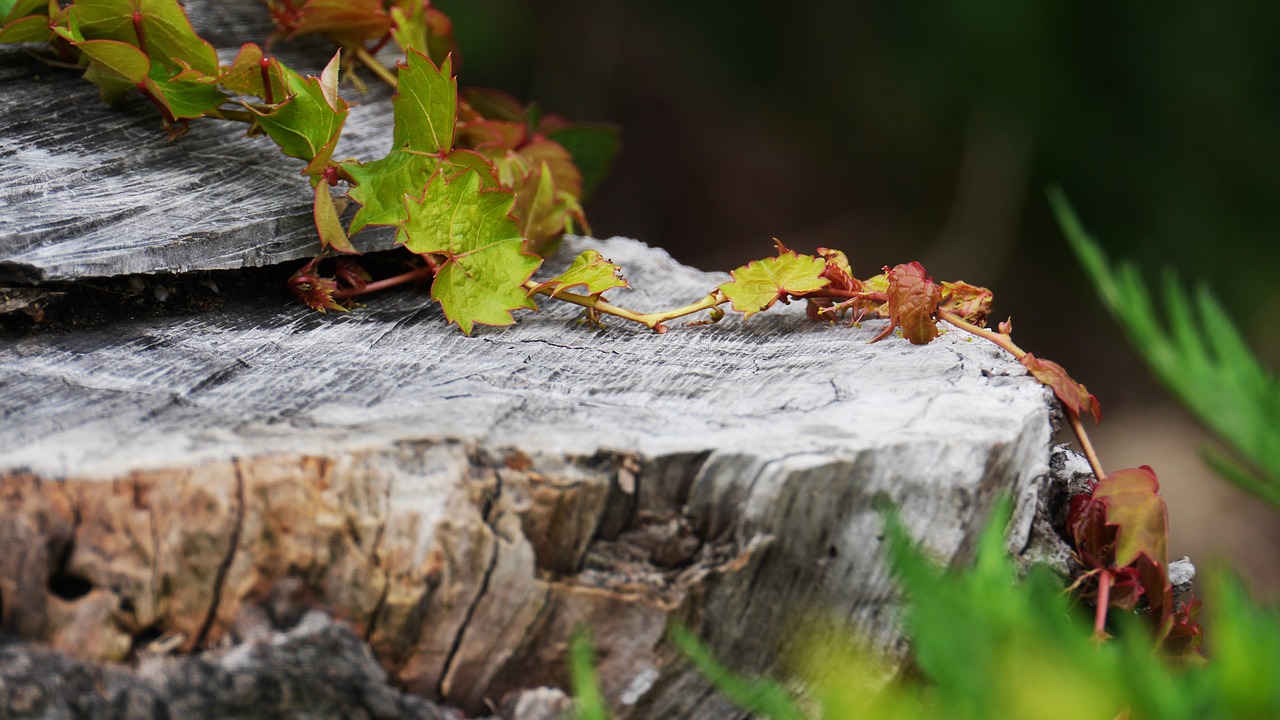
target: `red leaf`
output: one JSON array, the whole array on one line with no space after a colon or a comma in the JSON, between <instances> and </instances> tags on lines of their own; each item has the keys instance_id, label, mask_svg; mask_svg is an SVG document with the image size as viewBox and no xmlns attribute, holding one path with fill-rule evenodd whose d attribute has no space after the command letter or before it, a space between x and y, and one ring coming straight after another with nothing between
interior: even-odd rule
<instances>
[{"instance_id":1,"label":"red leaf","mask_svg":"<svg viewBox=\"0 0 1280 720\"><path fill-rule=\"evenodd\" d=\"M1085 386L1073 380L1061 365L1054 362L1037 358L1031 352L1018 359L1037 380L1051 388L1064 407L1077 416L1084 414L1091 414L1097 424L1100 420L1100 406L1095 396L1089 393Z\"/></svg>"},{"instance_id":2,"label":"red leaf","mask_svg":"<svg viewBox=\"0 0 1280 720\"><path fill-rule=\"evenodd\" d=\"M1116 566L1126 566L1135 562L1140 554L1145 554L1162 567L1166 567L1167 513L1164 501L1158 494L1158 480L1149 466L1134 469L1129 469L1112 472L1096 485L1093 492L1094 500L1105 502L1107 523L1118 527L1115 557Z\"/></svg>"},{"instance_id":3,"label":"red leaf","mask_svg":"<svg viewBox=\"0 0 1280 720\"><path fill-rule=\"evenodd\" d=\"M905 339L916 345L927 344L939 335L934 317L941 299L941 291L919 262L912 262L907 264L901 264L888 271L888 308L890 323L872 342L876 342L886 337L896 328L901 327Z\"/></svg>"}]
</instances>

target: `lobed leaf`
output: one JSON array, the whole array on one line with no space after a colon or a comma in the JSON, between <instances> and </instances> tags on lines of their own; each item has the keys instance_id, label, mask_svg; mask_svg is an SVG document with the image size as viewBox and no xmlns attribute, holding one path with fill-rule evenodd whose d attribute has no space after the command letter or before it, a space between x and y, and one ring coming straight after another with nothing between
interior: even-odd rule
<instances>
[{"instance_id":1,"label":"lobed leaf","mask_svg":"<svg viewBox=\"0 0 1280 720\"><path fill-rule=\"evenodd\" d=\"M1018 359L1037 380L1051 388L1057 397L1068 410L1078 416L1090 413L1096 422L1100 422L1100 405L1094 395L1090 394L1085 386L1073 380L1062 366L1054 362L1037 358L1030 352Z\"/></svg>"},{"instance_id":2,"label":"lobed leaf","mask_svg":"<svg viewBox=\"0 0 1280 720\"><path fill-rule=\"evenodd\" d=\"M508 325L514 323L510 311L521 308L537 309L524 286L542 260L523 251L523 240L514 221L509 215L514 199L509 192L485 188L480 173L468 169L449 181L439 171L429 179L421 199L405 198L406 216L396 239L413 252L442 255L446 258L438 271L432 287L432 295L441 305L448 319L469 335L475 324Z\"/></svg>"},{"instance_id":3,"label":"lobed leaf","mask_svg":"<svg viewBox=\"0 0 1280 720\"><path fill-rule=\"evenodd\" d=\"M1122 567L1132 564L1140 554L1145 554L1163 568L1167 568L1167 513L1164 501L1158 494L1159 482L1150 466L1111 472L1093 489L1093 499L1105 502L1107 523L1117 527L1117 535L1114 563Z\"/></svg>"},{"instance_id":4,"label":"lobed leaf","mask_svg":"<svg viewBox=\"0 0 1280 720\"><path fill-rule=\"evenodd\" d=\"M454 128L457 109L457 93L456 82L451 73L451 60L447 57L438 69L428 57L411 48L406 54L406 63L399 66L399 81L397 94L393 98L394 131L393 140L395 149L406 148L413 151L428 153L447 153L453 146Z\"/></svg>"},{"instance_id":5,"label":"lobed leaf","mask_svg":"<svg viewBox=\"0 0 1280 720\"><path fill-rule=\"evenodd\" d=\"M406 195L417 196L425 188L427 180L439 169L440 158L430 155L400 151L394 151L385 157L368 163L345 162L343 166L354 183L348 191L348 196L362 205L352 220L349 232L353 235L368 225L397 225L406 217L405 200Z\"/></svg>"},{"instance_id":6,"label":"lobed leaf","mask_svg":"<svg viewBox=\"0 0 1280 720\"><path fill-rule=\"evenodd\" d=\"M340 55L336 54L320 78L312 77L303 78L290 70L287 76L290 95L286 100L267 113L262 113L251 106L247 106L258 115L258 122L287 155L306 160L309 164L305 172L316 174L322 171L331 156L349 111L346 102L336 95L336 73L331 70L337 67Z\"/></svg>"},{"instance_id":7,"label":"lobed leaf","mask_svg":"<svg viewBox=\"0 0 1280 720\"><path fill-rule=\"evenodd\" d=\"M747 319L754 314L768 309L778 300L790 296L795 297L823 288L831 281L823 275L827 262L821 258L797 254L782 247L779 242L779 255L752 262L731 272L732 280L718 287L731 300L733 309L744 314Z\"/></svg>"},{"instance_id":8,"label":"lobed leaf","mask_svg":"<svg viewBox=\"0 0 1280 720\"><path fill-rule=\"evenodd\" d=\"M532 292L553 288L550 297L554 297L561 292L578 287L584 288L588 295L598 296L611 289L629 286L627 281L621 277L621 268L594 250L586 250L579 255L565 272L549 280L539 283Z\"/></svg>"}]
</instances>

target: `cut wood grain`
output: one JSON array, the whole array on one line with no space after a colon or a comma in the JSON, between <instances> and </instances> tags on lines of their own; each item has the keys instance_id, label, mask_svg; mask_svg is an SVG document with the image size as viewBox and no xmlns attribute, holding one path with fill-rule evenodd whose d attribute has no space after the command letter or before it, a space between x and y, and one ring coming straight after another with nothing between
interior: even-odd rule
<instances>
[{"instance_id":1,"label":"cut wood grain","mask_svg":"<svg viewBox=\"0 0 1280 720\"><path fill-rule=\"evenodd\" d=\"M421 290L381 296L346 316L321 316L278 297L243 298L199 316L122 322L80 332L28 337L0 348L0 545L17 550L0 554L0 623L5 631L98 659L128 660L158 637L180 650L242 642L318 608L352 624L400 688L475 712L527 687L566 685L565 645L577 624L590 626L601 649L601 680L620 717L733 717L733 712L678 657L663 635L673 621L695 628L717 654L742 671L770 670L787 651L793 626L812 613L833 614L886 650L899 650L893 588L882 562L877 497L897 502L913 532L944 562L964 559L996 493L1014 492L1019 508L1010 548L1025 545L1048 461L1049 396L1021 367L990 345L953 332L922 348L894 338L869 346L879 323L860 328L808 323L800 308L661 335L612 323L602 330L582 326L566 305L524 314L517 326L464 336L449 326ZM565 253L596 246L626 269L635 289L616 293L618 303L646 311L695 299L726 277L692 270L635 241L570 239Z\"/></svg>"}]
</instances>

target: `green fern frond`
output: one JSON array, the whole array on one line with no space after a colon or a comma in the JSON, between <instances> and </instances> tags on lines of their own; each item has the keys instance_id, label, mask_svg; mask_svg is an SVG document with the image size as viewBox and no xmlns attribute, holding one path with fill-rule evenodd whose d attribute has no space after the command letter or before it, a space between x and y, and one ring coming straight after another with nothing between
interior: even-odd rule
<instances>
[{"instance_id":1,"label":"green fern frond","mask_svg":"<svg viewBox=\"0 0 1280 720\"><path fill-rule=\"evenodd\" d=\"M1212 293L1202 285L1191 294L1171 270L1163 275L1162 320L1152 295L1134 264L1123 261L1113 268L1097 243L1087 234L1060 188L1051 187L1048 194L1058 222L1102 300L1151 369L1196 418L1239 456L1236 460L1208 450L1204 460L1216 472L1251 493L1280 508L1280 382L1258 360Z\"/></svg>"}]
</instances>

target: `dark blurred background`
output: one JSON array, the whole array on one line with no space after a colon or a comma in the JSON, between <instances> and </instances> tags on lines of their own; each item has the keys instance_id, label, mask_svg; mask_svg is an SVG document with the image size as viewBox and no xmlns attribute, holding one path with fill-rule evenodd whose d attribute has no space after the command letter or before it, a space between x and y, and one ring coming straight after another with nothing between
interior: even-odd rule
<instances>
[{"instance_id":1,"label":"dark blurred background","mask_svg":"<svg viewBox=\"0 0 1280 720\"><path fill-rule=\"evenodd\" d=\"M624 127L623 153L586 207L596 235L637 237L701 268L726 270L771 253L774 235L801 252L823 245L846 250L857 274L872 275L883 265L919 259L937 279L963 279L995 290L998 318L1013 315L1016 341L1040 355L1062 362L1103 401L1104 419L1095 439L1109 468L1150 463L1161 477L1170 506L1173 556L1189 553L1202 567L1219 558L1234 564L1264 596L1280 597L1280 515L1228 487L1200 465L1195 450L1210 441L1149 376L1098 302L1049 214L1043 190L1058 182L1111 256L1136 260L1153 280L1168 266L1188 280L1209 282L1270 368L1280 359L1280 287L1271 279L1280 259L1280 5L1270 2L1169 2L1156 6L1083 0L1075 2L974 3L951 0L766 3L597 0L440 0L437 5L453 18L461 52L460 83L500 88L571 119L612 121Z\"/></svg>"}]
</instances>

